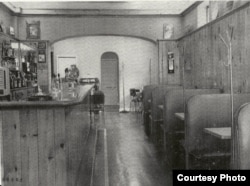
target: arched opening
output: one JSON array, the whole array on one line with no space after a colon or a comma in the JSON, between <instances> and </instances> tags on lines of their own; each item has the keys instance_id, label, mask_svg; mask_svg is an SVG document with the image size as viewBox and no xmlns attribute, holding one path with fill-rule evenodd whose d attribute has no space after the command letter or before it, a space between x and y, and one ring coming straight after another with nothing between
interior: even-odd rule
<instances>
[{"instance_id":1,"label":"arched opening","mask_svg":"<svg viewBox=\"0 0 250 186\"><path fill-rule=\"evenodd\" d=\"M119 73L118 56L116 53L112 52L106 52L102 54L101 59L101 90L104 92L105 96L105 105L119 105Z\"/></svg>"}]
</instances>

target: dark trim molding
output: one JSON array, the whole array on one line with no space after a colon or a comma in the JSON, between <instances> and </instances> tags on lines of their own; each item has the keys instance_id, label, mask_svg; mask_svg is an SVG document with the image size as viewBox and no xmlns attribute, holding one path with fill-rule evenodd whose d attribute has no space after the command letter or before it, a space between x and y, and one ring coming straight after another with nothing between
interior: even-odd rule
<instances>
[{"instance_id":1,"label":"dark trim molding","mask_svg":"<svg viewBox=\"0 0 250 186\"><path fill-rule=\"evenodd\" d=\"M190 12L194 9L200 4L204 1L197 1L195 2L181 13L180 16L184 16Z\"/></svg>"},{"instance_id":2,"label":"dark trim molding","mask_svg":"<svg viewBox=\"0 0 250 186\"><path fill-rule=\"evenodd\" d=\"M2 2L0 2L0 6L1 6L7 10L5 11L9 11L7 12L12 16L16 16L15 12L14 12Z\"/></svg>"},{"instance_id":3,"label":"dark trim molding","mask_svg":"<svg viewBox=\"0 0 250 186\"><path fill-rule=\"evenodd\" d=\"M83 35L79 35L69 36L63 37L59 39L52 41L50 41L50 43L51 47L54 43L64 40L74 38L81 37L85 37L98 36L96 37L101 36L112 36L123 37L127 37L139 39L145 40L150 42L156 45L157 43L156 41L145 37L131 35L127 35L113 34L87 34Z\"/></svg>"},{"instance_id":4,"label":"dark trim molding","mask_svg":"<svg viewBox=\"0 0 250 186\"><path fill-rule=\"evenodd\" d=\"M136 14L138 15L132 14L29 14L15 13L16 16L21 17L56 17L60 16L61 17L142 17L140 18L149 17L181 17L180 14L149 14L151 15L145 14Z\"/></svg>"}]
</instances>

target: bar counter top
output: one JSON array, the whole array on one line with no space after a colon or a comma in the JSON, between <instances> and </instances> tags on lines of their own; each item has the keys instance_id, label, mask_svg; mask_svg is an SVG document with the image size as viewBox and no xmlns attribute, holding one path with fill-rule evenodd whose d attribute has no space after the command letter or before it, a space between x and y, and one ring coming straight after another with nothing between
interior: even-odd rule
<instances>
[{"instance_id":1,"label":"bar counter top","mask_svg":"<svg viewBox=\"0 0 250 186\"><path fill-rule=\"evenodd\" d=\"M70 98L70 99L63 96L63 98L59 100L45 101L22 101L0 102L0 108L4 108L19 107L43 107L64 106L68 106L80 104L86 97L91 89L94 85L81 85L77 86L75 91L76 91L77 96L74 98Z\"/></svg>"}]
</instances>

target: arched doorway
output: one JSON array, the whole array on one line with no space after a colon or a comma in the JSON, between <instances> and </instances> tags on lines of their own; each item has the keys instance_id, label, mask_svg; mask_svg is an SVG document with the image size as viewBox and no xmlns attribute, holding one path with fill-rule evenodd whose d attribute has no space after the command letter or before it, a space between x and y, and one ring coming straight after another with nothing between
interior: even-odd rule
<instances>
[{"instance_id":1,"label":"arched doorway","mask_svg":"<svg viewBox=\"0 0 250 186\"><path fill-rule=\"evenodd\" d=\"M106 52L102 54L101 59L101 90L104 92L105 96L105 105L119 105L119 72L118 57L116 53L112 52Z\"/></svg>"}]
</instances>

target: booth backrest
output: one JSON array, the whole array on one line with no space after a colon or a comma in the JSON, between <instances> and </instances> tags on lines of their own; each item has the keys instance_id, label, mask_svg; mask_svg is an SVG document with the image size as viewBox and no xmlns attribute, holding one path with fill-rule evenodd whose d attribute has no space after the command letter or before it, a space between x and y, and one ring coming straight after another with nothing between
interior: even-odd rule
<instances>
[{"instance_id":1,"label":"booth backrest","mask_svg":"<svg viewBox=\"0 0 250 186\"><path fill-rule=\"evenodd\" d=\"M146 113L148 111L150 107L150 103L147 101L152 98L152 91L159 85L146 85L148 86L144 86L143 89L143 100L142 98L143 102L143 108Z\"/></svg>"},{"instance_id":2,"label":"booth backrest","mask_svg":"<svg viewBox=\"0 0 250 186\"><path fill-rule=\"evenodd\" d=\"M177 85L163 85L165 86L161 85L163 86L159 86L155 88L152 92L151 107L151 112L153 120L159 119L159 118L161 114L159 111L158 106L159 105L163 105L164 103L164 98L167 91L175 89L181 89L181 86Z\"/></svg>"},{"instance_id":3,"label":"booth backrest","mask_svg":"<svg viewBox=\"0 0 250 186\"><path fill-rule=\"evenodd\" d=\"M191 97L188 101L186 105L185 114L185 125L186 129L185 140L185 144L187 152L190 152L194 150L202 150L206 149L217 148L212 141L214 138L209 139L205 135L203 129L209 127L231 127L231 103L230 94L214 94L212 95L198 95ZM234 94L234 112L243 104L250 101L250 94Z\"/></svg>"},{"instance_id":4,"label":"booth backrest","mask_svg":"<svg viewBox=\"0 0 250 186\"><path fill-rule=\"evenodd\" d=\"M184 100L187 101L191 96L203 94L218 94L220 93L220 89L185 89L183 92L183 89L175 89L173 90L168 90L170 91L166 92L164 102L164 122L165 132L173 132L173 131L175 127L178 122L178 120L175 116L174 114L179 112L183 113L184 111ZM183 95L184 92L184 97Z\"/></svg>"},{"instance_id":5,"label":"booth backrest","mask_svg":"<svg viewBox=\"0 0 250 186\"><path fill-rule=\"evenodd\" d=\"M238 110L235 115L234 130L233 129L234 133L232 140L233 153L234 153L232 160L234 170L235 169L250 169L250 156L249 158L250 152L250 103L246 104L242 105Z\"/></svg>"}]
</instances>

